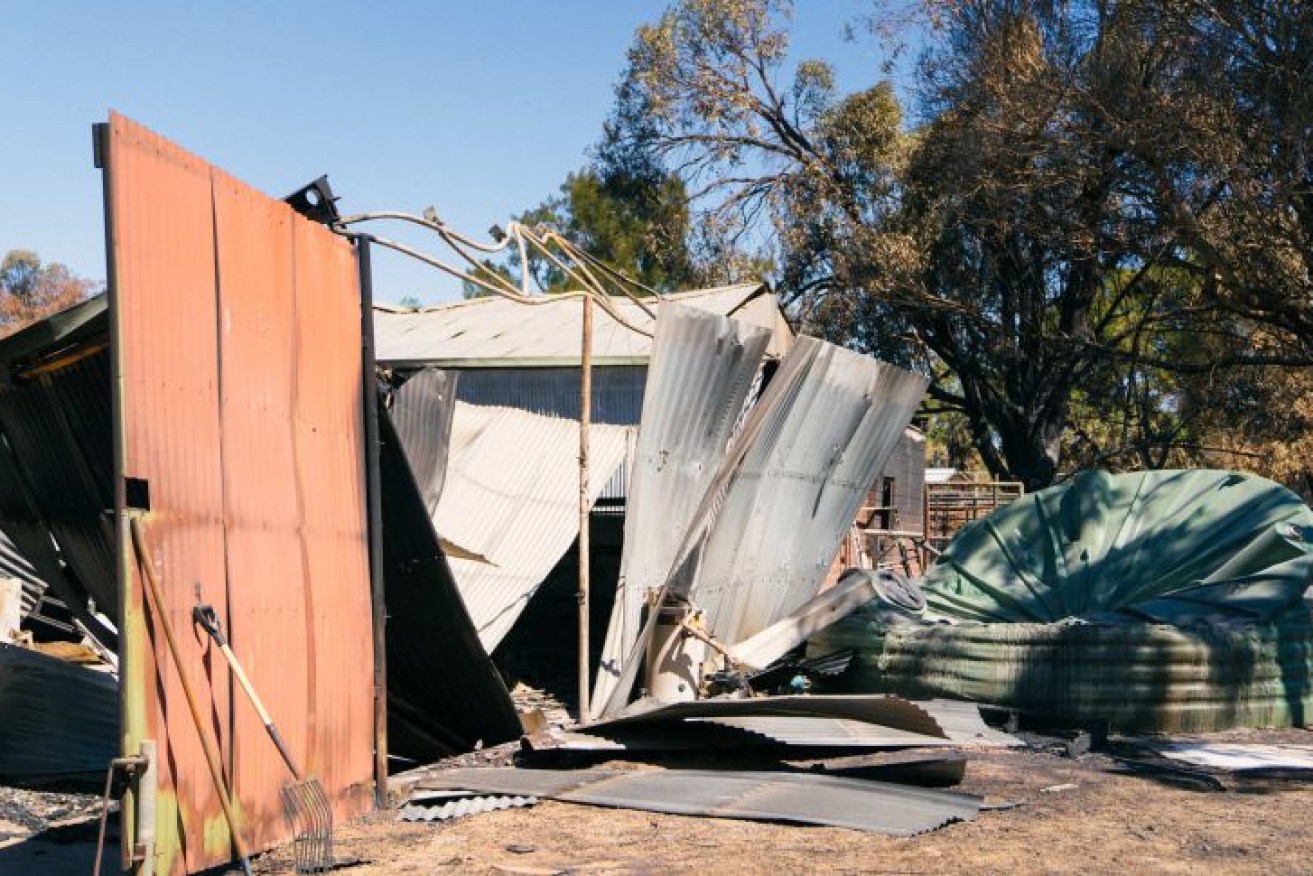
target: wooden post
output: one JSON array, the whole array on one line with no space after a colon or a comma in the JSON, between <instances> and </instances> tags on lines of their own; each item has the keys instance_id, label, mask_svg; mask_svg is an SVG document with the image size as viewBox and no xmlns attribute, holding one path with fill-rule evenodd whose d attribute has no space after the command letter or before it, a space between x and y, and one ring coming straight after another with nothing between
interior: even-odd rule
<instances>
[{"instance_id":1,"label":"wooden post","mask_svg":"<svg viewBox=\"0 0 1313 876\"><path fill-rule=\"evenodd\" d=\"M590 717L589 690L589 600L590 566L589 435L591 417L592 369L593 301L588 295L582 301L581 373L581 399L579 445L579 492L578 575L578 615L579 637L578 672L578 696L579 724L587 723Z\"/></svg>"}]
</instances>

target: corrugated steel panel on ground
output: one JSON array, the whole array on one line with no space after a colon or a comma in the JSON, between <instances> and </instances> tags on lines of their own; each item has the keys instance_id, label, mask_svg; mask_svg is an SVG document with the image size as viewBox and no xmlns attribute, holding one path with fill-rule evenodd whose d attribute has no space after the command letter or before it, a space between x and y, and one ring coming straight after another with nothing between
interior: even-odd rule
<instances>
[{"instance_id":1,"label":"corrugated steel panel on ground","mask_svg":"<svg viewBox=\"0 0 1313 876\"><path fill-rule=\"evenodd\" d=\"M995 747L1019 747L1025 745L1023 741L1012 735L995 729L984 722L977 703L967 701L946 699L914 700L916 705L926 711L953 741L959 744L968 744Z\"/></svg>"},{"instance_id":2,"label":"corrugated steel panel on ground","mask_svg":"<svg viewBox=\"0 0 1313 876\"><path fill-rule=\"evenodd\" d=\"M465 792L447 792L421 791L412 795L402 807L397 819L408 822L429 822L453 820L467 815L513 808L520 808L536 805L538 798L529 796L478 795Z\"/></svg>"},{"instance_id":3,"label":"corrugated steel panel on ground","mask_svg":"<svg viewBox=\"0 0 1313 876\"><path fill-rule=\"evenodd\" d=\"M981 800L972 796L892 784L803 773L666 770L619 771L603 770L552 771L508 768L466 769L443 771L420 783L420 789L457 789L488 793L549 797L561 801L688 815L749 819L842 827L910 837L955 821L971 821L979 811Z\"/></svg>"},{"instance_id":4,"label":"corrugated steel panel on ground","mask_svg":"<svg viewBox=\"0 0 1313 876\"><path fill-rule=\"evenodd\" d=\"M559 367L579 364L582 329L580 299L545 296L541 304L530 306L493 296L416 309L376 306L375 329L378 362L393 367ZM764 285L749 283L665 296L667 300L760 324L772 332L772 354L783 355L791 337L776 297ZM595 308L592 355L595 366L644 364L650 355L652 339L622 326L601 308ZM631 300L617 297L611 302L630 323L651 331L655 320ZM768 305L747 306L756 299L766 300ZM646 305L655 311L655 298Z\"/></svg>"},{"instance_id":5,"label":"corrugated steel panel on ground","mask_svg":"<svg viewBox=\"0 0 1313 876\"><path fill-rule=\"evenodd\" d=\"M638 636L646 594L664 585L692 516L722 458L761 363L769 337L765 330L700 310L667 303L660 308L651 362L648 369L643 412L626 506L624 548L615 599L592 698L598 714L611 695Z\"/></svg>"},{"instance_id":6,"label":"corrugated steel panel on ground","mask_svg":"<svg viewBox=\"0 0 1313 876\"><path fill-rule=\"evenodd\" d=\"M792 716L851 720L905 731L925 738L928 744L947 739L943 729L921 706L896 696L876 695L798 695L742 698L720 697L687 702L663 704L650 700L641 700L631 705L624 715L607 721L589 725L588 732L603 733L615 728L631 728L693 718L787 717Z\"/></svg>"},{"instance_id":7,"label":"corrugated steel panel on ground","mask_svg":"<svg viewBox=\"0 0 1313 876\"><path fill-rule=\"evenodd\" d=\"M104 140L110 256L112 342L123 380L115 413L122 418L122 477L142 479L150 486L147 538L163 589L164 609L178 633L183 666L174 667L154 617L146 613L137 563L123 582L124 753L134 753L142 738L158 740L160 756L155 872L178 873L224 864L231 856L228 832L178 680L182 671L214 719L207 733L216 738L239 794L244 830L261 848L288 836L276 791L284 770L245 704L234 703L228 672L200 637L189 635L198 582L232 636L232 644L304 768L322 779L340 819L367 809L372 768L372 636L364 517L360 305L354 253L347 242L239 183L156 135L113 113ZM132 548L120 526L119 556L132 557Z\"/></svg>"},{"instance_id":8,"label":"corrugated steel panel on ground","mask_svg":"<svg viewBox=\"0 0 1313 876\"><path fill-rule=\"evenodd\" d=\"M471 750L480 742L490 745L514 739L522 729L500 675L483 649L454 581L386 410L380 409L380 474L382 501L385 595L388 620L385 628L389 711L389 754L420 763Z\"/></svg>"},{"instance_id":9,"label":"corrugated steel panel on ground","mask_svg":"<svg viewBox=\"0 0 1313 876\"><path fill-rule=\"evenodd\" d=\"M578 526L578 423L505 408L482 408L458 402L454 416L444 489L432 523L442 537L491 561L450 558L451 569L486 650L491 651L509 630L532 595L576 538ZM593 502L625 456L627 428L593 425L590 434L590 498Z\"/></svg>"},{"instance_id":10,"label":"corrugated steel panel on ground","mask_svg":"<svg viewBox=\"0 0 1313 876\"><path fill-rule=\"evenodd\" d=\"M33 780L77 776L102 776L110 760L118 754L118 684L111 674L64 661L26 648L0 643L0 778Z\"/></svg>"}]
</instances>

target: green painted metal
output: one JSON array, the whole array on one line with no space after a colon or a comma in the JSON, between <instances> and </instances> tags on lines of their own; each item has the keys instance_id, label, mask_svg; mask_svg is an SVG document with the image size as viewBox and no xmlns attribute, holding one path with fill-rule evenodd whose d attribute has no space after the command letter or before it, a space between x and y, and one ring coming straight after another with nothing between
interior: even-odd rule
<instances>
[{"instance_id":1,"label":"green painted metal","mask_svg":"<svg viewBox=\"0 0 1313 876\"><path fill-rule=\"evenodd\" d=\"M1313 572L1313 513L1295 494L1263 478L1223 471L1163 471L1126 474L1083 473L1068 483L1027 496L963 530L921 581L927 604L926 618L895 623L874 603L818 635L809 644L809 654L854 646L860 654L839 687L846 691L895 693L915 698L956 697L1077 722L1103 721L1127 731L1202 732L1238 727L1305 726L1313 712L1313 615L1303 597Z\"/></svg>"},{"instance_id":2,"label":"green painted metal","mask_svg":"<svg viewBox=\"0 0 1313 876\"><path fill-rule=\"evenodd\" d=\"M1231 617L1270 618L1300 598L1313 571L1313 512L1292 492L1264 478L1232 472L1168 470L1113 475L1098 471L1081 473L1067 483L1028 495L963 529L921 581L929 613L962 621L1049 623L1072 617L1180 623Z\"/></svg>"}]
</instances>

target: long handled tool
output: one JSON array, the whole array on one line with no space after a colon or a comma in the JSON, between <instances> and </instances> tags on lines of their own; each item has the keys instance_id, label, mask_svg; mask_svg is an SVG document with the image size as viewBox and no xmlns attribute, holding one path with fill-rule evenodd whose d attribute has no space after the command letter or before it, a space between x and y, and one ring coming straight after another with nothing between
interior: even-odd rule
<instances>
[{"instance_id":1,"label":"long handled tool","mask_svg":"<svg viewBox=\"0 0 1313 876\"><path fill-rule=\"evenodd\" d=\"M131 536L138 562L144 573L146 584L145 591L157 623L164 632L168 648L176 668L182 688L196 728L213 783L230 830L232 844L246 874L251 874L248 848L241 834L222 775L219 758L204 730L204 723L192 688L182 668L182 663L169 617L164 611L155 569L145 542L145 537L140 518L133 516L130 521Z\"/></svg>"},{"instance_id":2,"label":"long handled tool","mask_svg":"<svg viewBox=\"0 0 1313 876\"><path fill-rule=\"evenodd\" d=\"M282 793L285 814L295 835L295 860L298 873L327 872L334 867L332 810L325 790L317 778L305 776L232 650L213 607L201 601L198 585L198 601L193 610L193 621L208 633L222 652L295 780L283 786Z\"/></svg>"}]
</instances>

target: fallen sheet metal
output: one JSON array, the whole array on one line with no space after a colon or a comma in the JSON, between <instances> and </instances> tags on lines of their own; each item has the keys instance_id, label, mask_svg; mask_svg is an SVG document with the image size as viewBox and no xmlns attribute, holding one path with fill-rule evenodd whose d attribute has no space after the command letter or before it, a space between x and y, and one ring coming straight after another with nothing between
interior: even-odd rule
<instances>
[{"instance_id":1,"label":"fallen sheet metal","mask_svg":"<svg viewBox=\"0 0 1313 876\"><path fill-rule=\"evenodd\" d=\"M420 764L473 749L481 742L487 746L516 738L521 728L505 685L480 643L438 541L387 411L379 408L379 420L385 598L388 620L385 628L388 687L388 753Z\"/></svg>"},{"instance_id":2,"label":"fallen sheet metal","mask_svg":"<svg viewBox=\"0 0 1313 876\"><path fill-rule=\"evenodd\" d=\"M886 783L802 773L671 770L634 771L592 770L563 771L496 768L492 769L459 769L438 773L418 786L425 790L466 790L483 793L545 797L567 802L677 814L833 826L907 837L932 830L952 822L973 820L981 806L979 797Z\"/></svg>"},{"instance_id":3,"label":"fallen sheet metal","mask_svg":"<svg viewBox=\"0 0 1313 876\"><path fill-rule=\"evenodd\" d=\"M648 369L636 456L626 504L624 544L616 595L591 702L601 707L612 694L620 675L620 664L638 637L646 594L663 586L695 509L722 458L763 358L771 334L762 328L686 306L662 303L659 307L651 362Z\"/></svg>"},{"instance_id":4,"label":"fallen sheet metal","mask_svg":"<svg viewBox=\"0 0 1313 876\"><path fill-rule=\"evenodd\" d=\"M673 578L674 594L688 597L705 613L707 626L718 639L732 645L758 633L797 608L816 593L865 494L903 432L928 384L924 377L811 338L801 338L792 349L759 406L758 426L745 425L746 451L731 475L713 525L709 528L696 565ZM788 372L797 369L796 381Z\"/></svg>"},{"instance_id":5,"label":"fallen sheet metal","mask_svg":"<svg viewBox=\"0 0 1313 876\"><path fill-rule=\"evenodd\" d=\"M763 630L802 605L816 593L865 494L910 420L928 382L924 377L805 336L794 344L744 425L702 497L675 557L662 597L663 605L692 603L704 612L706 626L713 636L730 647ZM624 708L637 677L638 663L654 631L659 612L650 612L648 621L616 671L618 680L600 714L612 716Z\"/></svg>"},{"instance_id":6,"label":"fallen sheet metal","mask_svg":"<svg viewBox=\"0 0 1313 876\"><path fill-rule=\"evenodd\" d=\"M989 726L981 716L979 706L975 703L957 700L935 699L914 701L916 705L926 711L956 744L995 747L1018 747L1026 744L1017 737Z\"/></svg>"},{"instance_id":7,"label":"fallen sheet metal","mask_svg":"<svg viewBox=\"0 0 1313 876\"><path fill-rule=\"evenodd\" d=\"M521 808L536 805L538 797L528 796L484 795L460 791L419 791L411 795L403 806L398 816L399 820L407 822L428 822L447 821L473 814L513 808Z\"/></svg>"},{"instance_id":8,"label":"fallen sheet metal","mask_svg":"<svg viewBox=\"0 0 1313 876\"><path fill-rule=\"evenodd\" d=\"M578 527L578 422L507 409L456 403L444 485L433 522L435 530L448 540L487 559L449 558L451 569L484 648L491 652L510 629L532 595L576 539ZM590 435L590 498L594 502L609 478L624 461L628 428L594 425ZM419 472L416 478L423 482L428 474Z\"/></svg>"},{"instance_id":9,"label":"fallen sheet metal","mask_svg":"<svg viewBox=\"0 0 1313 876\"><path fill-rule=\"evenodd\" d=\"M1197 742L1193 741L1169 742L1152 741L1141 743L1144 747L1171 759L1201 766L1237 772L1260 770L1313 770L1313 746L1275 744L1271 745Z\"/></svg>"},{"instance_id":10,"label":"fallen sheet metal","mask_svg":"<svg viewBox=\"0 0 1313 876\"><path fill-rule=\"evenodd\" d=\"M22 647L0 643L0 780L31 780L86 776L102 776L110 760L118 755L118 683L111 674Z\"/></svg>"}]
</instances>

